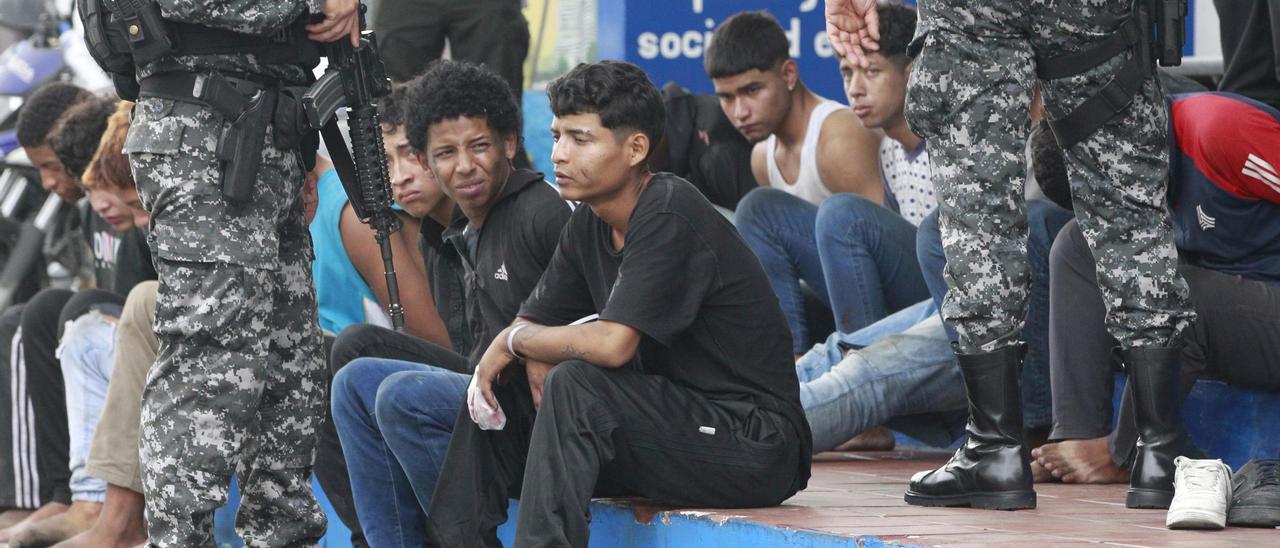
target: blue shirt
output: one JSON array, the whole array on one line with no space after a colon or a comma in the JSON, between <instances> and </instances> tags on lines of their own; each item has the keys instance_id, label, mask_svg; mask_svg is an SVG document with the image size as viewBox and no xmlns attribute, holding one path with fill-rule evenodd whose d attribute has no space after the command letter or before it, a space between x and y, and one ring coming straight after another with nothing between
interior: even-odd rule
<instances>
[{"instance_id":1,"label":"blue shirt","mask_svg":"<svg viewBox=\"0 0 1280 548\"><path fill-rule=\"evenodd\" d=\"M317 181L318 203L315 216L309 227L314 249L313 273L321 328L328 332L336 334L349 325L367 322L366 306L379 307L376 296L351 262L343 243L339 225L343 209L348 202L348 198L334 169L329 169ZM373 245L372 238L368 244Z\"/></svg>"}]
</instances>

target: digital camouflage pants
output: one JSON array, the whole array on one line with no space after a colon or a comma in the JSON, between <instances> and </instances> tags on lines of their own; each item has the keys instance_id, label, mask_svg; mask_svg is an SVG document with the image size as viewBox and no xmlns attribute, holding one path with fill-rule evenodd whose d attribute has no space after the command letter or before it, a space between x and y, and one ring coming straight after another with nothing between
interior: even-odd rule
<instances>
[{"instance_id":1,"label":"digital camouflage pants","mask_svg":"<svg viewBox=\"0 0 1280 548\"><path fill-rule=\"evenodd\" d=\"M212 511L225 503L232 474L237 475L242 495L236 527L248 546L292 546L316 543L325 530L326 521L311 492L310 477L316 431L323 416L326 380L311 272L311 251L299 193L303 178L297 155L274 147L268 134L253 200L239 207L224 202L219 187L220 170L213 152L224 120L200 105L146 97L137 105L126 145L140 195L152 215L150 238L159 279L155 327L161 347L144 389L140 449L150 542L154 546L212 546Z\"/></svg>"},{"instance_id":2,"label":"digital camouflage pants","mask_svg":"<svg viewBox=\"0 0 1280 548\"><path fill-rule=\"evenodd\" d=\"M1131 0L920 0L918 36L927 31L923 50L913 63L908 87L907 118L913 131L928 140L933 181L938 192L949 292L942 311L959 333L961 353L990 352L1016 343L1027 311L1029 272L1026 260L1026 224L1024 204L1024 147L1030 126L1029 111L1036 71L1035 53L1047 56L1083 50L1114 32L1131 13ZM1124 347L1168 346L1193 318L1186 283L1180 278L1165 197L1168 166L1168 110L1158 81L1149 79L1129 106L1088 138L1066 150L1076 215L1098 264L1098 280L1107 305L1106 326ZM1122 54L1085 73L1041 84L1046 105L1068 112L1101 89L1127 58Z\"/></svg>"}]
</instances>

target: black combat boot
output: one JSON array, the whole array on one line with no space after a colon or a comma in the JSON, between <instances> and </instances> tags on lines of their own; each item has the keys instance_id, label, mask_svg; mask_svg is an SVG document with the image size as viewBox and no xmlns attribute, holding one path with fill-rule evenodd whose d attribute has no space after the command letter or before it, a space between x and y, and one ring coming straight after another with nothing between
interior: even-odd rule
<instances>
[{"instance_id":1,"label":"black combat boot","mask_svg":"<svg viewBox=\"0 0 1280 548\"><path fill-rule=\"evenodd\" d=\"M1131 382L1138 434L1137 453L1131 471L1131 484L1125 505L1130 508L1149 508L1168 509L1174 494L1175 457L1182 456L1197 458L1200 454L1183 428L1181 413L1181 347L1176 347L1122 349L1118 352Z\"/></svg>"},{"instance_id":2,"label":"black combat boot","mask_svg":"<svg viewBox=\"0 0 1280 548\"><path fill-rule=\"evenodd\" d=\"M974 508L1008 510L1036 508L1036 499L1029 463L1029 452L1023 443L1023 423L1019 377L1026 345L1020 344L989 353L973 354L956 354L963 377L969 404L969 417L966 442L944 466L935 470L917 473L912 479L904 498L908 504L927 506L969 506Z\"/></svg>"}]
</instances>

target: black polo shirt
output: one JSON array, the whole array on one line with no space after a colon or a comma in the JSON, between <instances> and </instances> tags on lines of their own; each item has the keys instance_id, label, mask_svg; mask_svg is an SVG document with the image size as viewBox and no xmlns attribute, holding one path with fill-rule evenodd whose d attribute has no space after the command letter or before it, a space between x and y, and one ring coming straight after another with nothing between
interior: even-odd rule
<instances>
[{"instance_id":1,"label":"black polo shirt","mask_svg":"<svg viewBox=\"0 0 1280 548\"><path fill-rule=\"evenodd\" d=\"M438 311L445 324L456 352L469 356L473 368L494 336L513 321L521 304L534 288L554 253L562 229L573 211L553 187L544 181L542 174L526 170L514 170L481 228L477 231L456 208L449 227L445 228L430 218L423 219L420 240L432 293ZM467 252L473 246L474 254Z\"/></svg>"}]
</instances>

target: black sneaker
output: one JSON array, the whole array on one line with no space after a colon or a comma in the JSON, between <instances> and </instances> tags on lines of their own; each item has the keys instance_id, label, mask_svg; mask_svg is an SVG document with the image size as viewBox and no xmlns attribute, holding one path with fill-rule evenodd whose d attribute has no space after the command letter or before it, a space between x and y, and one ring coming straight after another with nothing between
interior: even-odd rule
<instances>
[{"instance_id":1,"label":"black sneaker","mask_svg":"<svg viewBox=\"0 0 1280 548\"><path fill-rule=\"evenodd\" d=\"M1247 463L1234 474L1232 479L1233 491L1232 503L1228 513L1227 524L1234 526L1263 527L1280 527L1280 460L1270 459L1259 460L1255 458Z\"/></svg>"}]
</instances>

